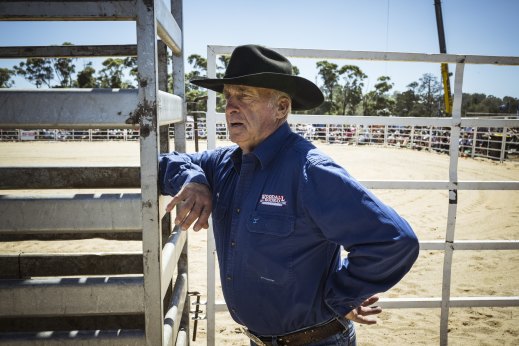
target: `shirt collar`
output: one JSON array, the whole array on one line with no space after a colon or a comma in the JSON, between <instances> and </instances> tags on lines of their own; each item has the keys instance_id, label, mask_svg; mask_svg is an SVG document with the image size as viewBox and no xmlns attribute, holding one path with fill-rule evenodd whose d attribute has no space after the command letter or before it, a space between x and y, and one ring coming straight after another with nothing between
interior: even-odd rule
<instances>
[{"instance_id":1,"label":"shirt collar","mask_svg":"<svg viewBox=\"0 0 519 346\"><path fill-rule=\"evenodd\" d=\"M268 166L268 165L274 158L278 153L284 146L288 137L292 133L288 122L285 122L268 137L255 148L253 152L260 162L262 170L263 169Z\"/></svg>"},{"instance_id":2,"label":"shirt collar","mask_svg":"<svg viewBox=\"0 0 519 346\"><path fill-rule=\"evenodd\" d=\"M263 170L274 158L284 145L291 132L288 122L285 122L261 143L251 152L259 161ZM239 173L241 167L243 151L237 146L231 156L235 170Z\"/></svg>"}]
</instances>

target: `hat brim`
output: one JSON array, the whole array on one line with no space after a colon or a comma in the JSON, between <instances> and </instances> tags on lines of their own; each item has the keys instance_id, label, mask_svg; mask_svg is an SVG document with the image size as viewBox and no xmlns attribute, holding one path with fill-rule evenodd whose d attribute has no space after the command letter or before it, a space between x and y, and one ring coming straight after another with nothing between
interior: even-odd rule
<instances>
[{"instance_id":1,"label":"hat brim","mask_svg":"<svg viewBox=\"0 0 519 346\"><path fill-rule=\"evenodd\" d=\"M236 77L216 79L210 79L206 78L191 80L191 83L217 92L222 93L225 84L236 85L242 85L272 89L284 92L290 96L292 100L292 110L308 110L317 107L324 101L324 97L320 89L312 82L302 77L284 74L266 72L264 73L253 74Z\"/></svg>"}]
</instances>

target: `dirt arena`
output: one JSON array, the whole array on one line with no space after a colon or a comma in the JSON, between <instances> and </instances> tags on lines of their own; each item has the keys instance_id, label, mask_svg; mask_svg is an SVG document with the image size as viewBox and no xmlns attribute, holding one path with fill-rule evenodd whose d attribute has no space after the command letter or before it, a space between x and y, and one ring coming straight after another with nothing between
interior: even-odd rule
<instances>
[{"instance_id":1,"label":"dirt arena","mask_svg":"<svg viewBox=\"0 0 519 346\"><path fill-rule=\"evenodd\" d=\"M448 180L448 155L406 149L322 144L316 141L316 145L342 165L355 177L360 180ZM30 142L26 143L0 143L0 166L55 165L81 166L86 165L139 165L138 143L121 142L77 143ZM455 240L508 240L519 239L519 191L459 191ZM456 251L453 260L451 296L519 296L519 251ZM519 308L451 308L449 326L449 345L519 345ZM357 326L358 345L439 345L440 309L392 309L383 311L376 326ZM446 191L400 190L374 190L375 194L394 208L410 222L421 240L441 240L445 235L447 218L448 196ZM412 271L395 287L381 296L385 297L440 297L441 293L443 251L422 251ZM0 252L47 252L111 251L122 249L120 242L98 239L55 242L45 241L0 242ZM519 162L500 163L483 159L459 158L459 181L519 181ZM206 257L207 233L202 232L190 232L190 290L206 293ZM218 313L216 323L216 345L248 345L248 340L226 313ZM206 325L203 321L199 323L196 345L205 345ZM127 241L124 245L125 250L140 250L141 244L137 241ZM17 191L18 194L33 194L35 191ZM217 298L222 299L217 286ZM15 193L3 190L2 194Z\"/></svg>"}]
</instances>

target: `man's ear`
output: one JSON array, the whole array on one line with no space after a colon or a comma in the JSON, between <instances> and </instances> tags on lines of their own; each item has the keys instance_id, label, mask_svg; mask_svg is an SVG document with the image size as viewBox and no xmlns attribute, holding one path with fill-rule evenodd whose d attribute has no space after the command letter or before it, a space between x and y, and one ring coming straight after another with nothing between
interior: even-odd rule
<instances>
[{"instance_id":1,"label":"man's ear","mask_svg":"<svg viewBox=\"0 0 519 346\"><path fill-rule=\"evenodd\" d=\"M280 119L285 118L288 116L289 107L290 105L290 101L287 97L283 96L279 98L277 102L277 114L276 118Z\"/></svg>"}]
</instances>

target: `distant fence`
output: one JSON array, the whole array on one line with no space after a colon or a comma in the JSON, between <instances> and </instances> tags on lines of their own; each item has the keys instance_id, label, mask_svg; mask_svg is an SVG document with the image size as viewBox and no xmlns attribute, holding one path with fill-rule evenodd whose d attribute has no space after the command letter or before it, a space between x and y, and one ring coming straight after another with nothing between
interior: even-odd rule
<instances>
[{"instance_id":1,"label":"distant fence","mask_svg":"<svg viewBox=\"0 0 519 346\"><path fill-rule=\"evenodd\" d=\"M293 131L310 140L317 140L332 144L355 145L379 145L429 151L449 154L450 142L450 127L423 125L365 125L341 123L327 123L323 120L323 124L291 123ZM501 161L519 159L519 128L493 127L465 127L460 129L459 151L461 156L470 157L482 157ZM100 129L78 130L69 129L65 130L22 130L18 129L8 130L0 130L0 141L137 141L139 137L139 131L130 129ZM198 118L196 126L192 123L186 123L186 140L207 139L205 118ZM228 133L225 123L216 123L216 135L218 139L229 140ZM499 116L491 119L518 119L518 116ZM170 130L170 138L174 138L174 131L173 126ZM338 121L343 117L337 116Z\"/></svg>"}]
</instances>

